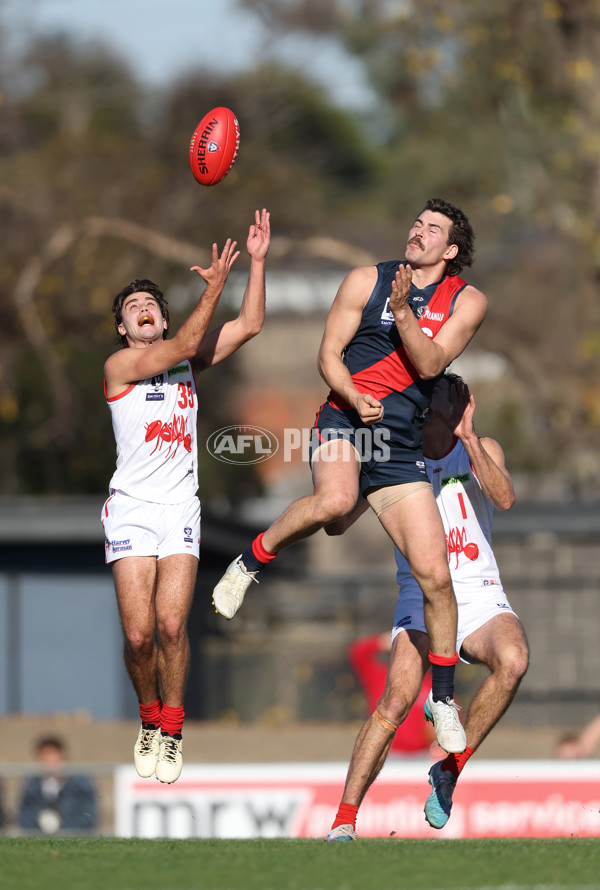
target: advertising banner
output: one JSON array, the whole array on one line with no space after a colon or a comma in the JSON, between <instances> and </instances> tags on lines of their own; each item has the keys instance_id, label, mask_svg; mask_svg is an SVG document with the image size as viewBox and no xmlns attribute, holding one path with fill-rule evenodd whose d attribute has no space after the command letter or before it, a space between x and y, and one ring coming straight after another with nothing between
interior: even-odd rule
<instances>
[{"instance_id":1,"label":"advertising banner","mask_svg":"<svg viewBox=\"0 0 600 890\"><path fill-rule=\"evenodd\" d=\"M357 825L359 837L445 838L516 837L600 837L600 763L596 761L471 761L462 773L456 788L451 818L442 830L434 830L424 820L423 805L431 789L428 783L429 762L389 760L366 796L359 812ZM283 763L259 765L185 765L181 777L174 785L164 785L153 779L139 779L133 767L121 766L115 771L115 835L124 837L223 838L323 838L331 827L343 789L348 764Z\"/></svg>"}]
</instances>

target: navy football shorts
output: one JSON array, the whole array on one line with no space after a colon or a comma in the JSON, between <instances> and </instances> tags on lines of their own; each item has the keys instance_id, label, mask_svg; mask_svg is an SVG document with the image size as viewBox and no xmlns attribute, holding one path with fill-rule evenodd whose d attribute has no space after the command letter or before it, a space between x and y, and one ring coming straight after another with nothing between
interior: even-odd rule
<instances>
[{"instance_id":1,"label":"navy football shorts","mask_svg":"<svg viewBox=\"0 0 600 890\"><path fill-rule=\"evenodd\" d=\"M360 490L363 495L376 488L418 481L428 481L422 450L404 446L398 440L398 435L383 423L371 425L363 425L357 412L352 409L339 409L327 402L319 409L311 434L310 447L310 458L311 464L318 449L328 442L344 438L353 445L361 462L360 479Z\"/></svg>"}]
</instances>

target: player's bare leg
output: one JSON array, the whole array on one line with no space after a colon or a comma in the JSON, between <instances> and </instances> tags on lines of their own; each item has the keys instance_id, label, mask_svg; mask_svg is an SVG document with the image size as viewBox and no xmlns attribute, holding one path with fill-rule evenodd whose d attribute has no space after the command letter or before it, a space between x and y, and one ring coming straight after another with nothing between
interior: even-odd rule
<instances>
[{"instance_id":1,"label":"player's bare leg","mask_svg":"<svg viewBox=\"0 0 600 890\"><path fill-rule=\"evenodd\" d=\"M132 557L121 559L113 563L113 575L119 611L124 634L124 661L140 704L140 715L144 712L157 715L151 722L142 722L134 748L134 761L139 775L146 778L154 774L159 752L160 736L160 695L157 650L154 637L156 624L155 605L156 561L154 557Z\"/></svg>"},{"instance_id":2,"label":"player's bare leg","mask_svg":"<svg viewBox=\"0 0 600 890\"><path fill-rule=\"evenodd\" d=\"M340 807L326 841L354 840L356 813L368 790L379 774L385 762L397 728L406 718L419 693L424 675L429 666L428 659L429 642L426 634L410 630L401 632L393 641L385 689L374 713L363 725L355 742Z\"/></svg>"},{"instance_id":3,"label":"player's bare leg","mask_svg":"<svg viewBox=\"0 0 600 890\"><path fill-rule=\"evenodd\" d=\"M432 651L443 656L453 656L456 651L457 607L449 573L446 539L440 515L433 493L430 489L422 489L413 492L380 515L380 521L392 540L408 560L411 571L422 589L424 598L424 616Z\"/></svg>"},{"instance_id":4,"label":"player's bare leg","mask_svg":"<svg viewBox=\"0 0 600 890\"><path fill-rule=\"evenodd\" d=\"M154 638L156 622L155 605L156 561L154 557L132 557L121 559L113 563L113 575L119 611L124 634L124 661L139 701L148 705L159 696L157 664L157 651Z\"/></svg>"},{"instance_id":5,"label":"player's bare leg","mask_svg":"<svg viewBox=\"0 0 600 890\"><path fill-rule=\"evenodd\" d=\"M490 669L490 673L471 700L465 722L465 727L469 747L475 751L507 710L515 695L528 666L529 652L526 636L520 621L512 614L501 615L496 616L464 640L462 650L469 659L486 665Z\"/></svg>"},{"instance_id":6,"label":"player's bare leg","mask_svg":"<svg viewBox=\"0 0 600 890\"><path fill-rule=\"evenodd\" d=\"M379 519L393 541L407 559L410 567L423 592L424 616L431 648L430 659L432 666L432 690L425 706L426 717L433 722L440 747L449 752L461 752L466 746L466 736L458 716L458 711L453 696L454 665L458 659L456 652L457 606L452 586L448 564L446 540L442 522L433 492L429 487L413 491L383 512Z\"/></svg>"},{"instance_id":7,"label":"player's bare leg","mask_svg":"<svg viewBox=\"0 0 600 890\"><path fill-rule=\"evenodd\" d=\"M353 510L358 499L360 463L357 452L349 442L343 439L337 439L322 445L316 453L312 465L314 493L292 503L271 525L263 534L263 544L268 551L277 552L295 542L311 535L326 525L345 516Z\"/></svg>"},{"instance_id":8,"label":"player's bare leg","mask_svg":"<svg viewBox=\"0 0 600 890\"><path fill-rule=\"evenodd\" d=\"M508 708L528 667L529 650L521 622L513 614L500 614L491 619L464 640L461 652L472 661L485 664L491 672L478 689L469 706L465 723L467 746L464 753L449 756L431 767L429 777L432 790L425 804L425 817L432 827L441 828L448 822L452 807L452 799L457 780L466 763Z\"/></svg>"},{"instance_id":9,"label":"player's bare leg","mask_svg":"<svg viewBox=\"0 0 600 890\"><path fill-rule=\"evenodd\" d=\"M172 783L179 777L183 764L182 751L183 701L189 666L190 650L187 629L187 623L193 597L198 561L195 557L189 554L177 554L159 560L157 566L157 579L155 603L156 611L156 626L158 642L158 671L162 693L161 734L159 754L156 766L156 776L161 782Z\"/></svg>"},{"instance_id":10,"label":"player's bare leg","mask_svg":"<svg viewBox=\"0 0 600 890\"><path fill-rule=\"evenodd\" d=\"M329 523L347 515L354 508L358 498L360 462L355 450L347 440L334 440L321 446L315 456L312 464L314 493L293 502L271 525L262 536L262 545L268 553L273 554L295 542L311 535ZM236 614L252 581L256 581L255 572L249 570L239 555L230 565L213 592L213 603L219 613L230 620Z\"/></svg>"},{"instance_id":11,"label":"player's bare leg","mask_svg":"<svg viewBox=\"0 0 600 890\"><path fill-rule=\"evenodd\" d=\"M383 722L372 716L367 719L356 740L341 801L359 806L369 788L381 770L383 766L395 734L393 727L398 727L406 718L419 693L425 672L428 668L428 637L417 631L403 631L393 640L386 686L376 709Z\"/></svg>"},{"instance_id":12,"label":"player's bare leg","mask_svg":"<svg viewBox=\"0 0 600 890\"><path fill-rule=\"evenodd\" d=\"M184 693L188 674L190 653L187 624L195 587L198 560L190 554L178 554L159 560L157 566L157 584L155 605L158 642L158 670L163 700L167 704L174 707L183 704Z\"/></svg>"}]
</instances>

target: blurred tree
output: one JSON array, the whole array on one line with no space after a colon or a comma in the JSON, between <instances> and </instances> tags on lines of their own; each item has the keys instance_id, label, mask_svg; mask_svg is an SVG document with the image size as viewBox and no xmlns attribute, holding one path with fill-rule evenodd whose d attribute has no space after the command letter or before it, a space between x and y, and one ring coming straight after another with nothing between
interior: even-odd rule
<instances>
[{"instance_id":1,"label":"blurred tree","mask_svg":"<svg viewBox=\"0 0 600 890\"><path fill-rule=\"evenodd\" d=\"M352 113L335 108L319 84L274 62L263 62L253 71L221 78L197 68L159 92L141 88L129 64L101 45L76 43L63 35L30 38L19 53L7 52L6 33L0 28L0 235L0 289L8 311L0 335L0 490L7 492L104 492L114 459L108 412L103 410L100 386L102 363L113 345L110 300L124 283L141 274L157 280L166 291L189 295L172 313L177 326L197 286L188 265L205 262L208 245L230 235L242 242L254 207L269 206L275 223L270 265L292 269L344 267L402 255L405 229L426 198L437 193L465 207L478 235L477 263L467 277L490 296L490 313L470 352L482 348L504 356L508 369L500 388L486 388L490 430L504 442L512 469L558 475L576 490L597 491L600 475L596 444L600 420L599 251L600 130L596 57L600 12L592 0L561 2L423 0L419 2L335 0L325 5L308 0L242 0L281 36L299 29L339 42L362 60L380 99L368 112ZM232 106L241 121L242 149L233 171L215 190L194 184L186 156L191 131L206 109L221 104ZM215 426L234 421L227 395L236 361L199 381L206 389L207 423ZM240 488L223 465L206 471L207 486L241 496L258 485L251 475Z\"/></svg>"},{"instance_id":2,"label":"blurred tree","mask_svg":"<svg viewBox=\"0 0 600 890\"><path fill-rule=\"evenodd\" d=\"M594 0L422 0L415 2L336 0L324 6L311 0L241 0L243 6L255 11L279 38L299 30L340 41L347 51L359 57L380 99L371 127L384 151L386 188L378 193L380 212L394 219L398 208L419 207L425 197L438 193L466 208L478 234L477 264L468 277L490 296L490 313L474 344L502 354L512 369L503 394L495 393L496 418L507 418L497 433L506 445L512 468L554 470L579 490L599 492L600 468L596 457L600 414L600 374L598 281L600 274L600 70L596 62L600 49L600 5Z\"/></svg>"},{"instance_id":3,"label":"blurred tree","mask_svg":"<svg viewBox=\"0 0 600 890\"><path fill-rule=\"evenodd\" d=\"M35 38L2 76L3 114L0 118L0 226L3 248L0 260L0 286L8 313L0 335L0 490L4 493L104 493L115 461L109 414L102 402L102 365L115 344L110 307L113 294L134 277L151 277L168 293L185 292L189 298L173 308L172 323L177 327L202 285L188 267L208 263L210 244L231 235L242 245L238 268L247 263L243 247L254 207L268 206L277 220L273 257L298 262L297 257L352 255L352 248L314 235L332 225L338 215L360 214L359 192L366 191L374 164L371 152L348 117L334 109L318 89L285 70L259 69L250 76L215 81L198 69L160 94L143 92L128 65L101 45L80 45L63 35ZM186 154L192 129L207 108L222 104L240 109L244 149L231 175L216 189L203 189L193 182ZM236 368L235 362L198 378L207 429L234 421L227 395ZM258 491L259 483L251 471L240 484L240 470L212 464L199 470L208 495L224 490L233 500Z\"/></svg>"}]
</instances>

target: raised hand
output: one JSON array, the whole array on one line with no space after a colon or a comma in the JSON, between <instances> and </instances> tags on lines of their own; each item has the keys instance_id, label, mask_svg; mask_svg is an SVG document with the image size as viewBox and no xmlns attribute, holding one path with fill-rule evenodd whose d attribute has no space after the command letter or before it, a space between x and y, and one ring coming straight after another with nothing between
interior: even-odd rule
<instances>
[{"instance_id":1,"label":"raised hand","mask_svg":"<svg viewBox=\"0 0 600 890\"><path fill-rule=\"evenodd\" d=\"M250 256L256 260L261 260L265 258L269 248L270 240L270 214L264 207L261 212L255 210L255 222L250 227L247 242L247 250Z\"/></svg>"},{"instance_id":2,"label":"raised hand","mask_svg":"<svg viewBox=\"0 0 600 890\"><path fill-rule=\"evenodd\" d=\"M392 313L401 311L408 307L408 296L409 298L412 279L412 268L407 264L402 264L399 268L392 283L392 291L389 303L389 309Z\"/></svg>"},{"instance_id":3,"label":"raised hand","mask_svg":"<svg viewBox=\"0 0 600 890\"><path fill-rule=\"evenodd\" d=\"M236 250L237 242L228 238L220 255L219 256L217 244L213 242L212 249L212 259L211 266L207 268L196 266L191 267L191 271L197 272L205 281L208 285L222 289L227 279L230 269L237 258L240 252Z\"/></svg>"},{"instance_id":4,"label":"raised hand","mask_svg":"<svg viewBox=\"0 0 600 890\"><path fill-rule=\"evenodd\" d=\"M473 417L475 409L475 401L466 383L460 379L452 383L449 387L447 399L443 401L435 399L431 401L434 412L457 437L463 439L474 435Z\"/></svg>"}]
</instances>

